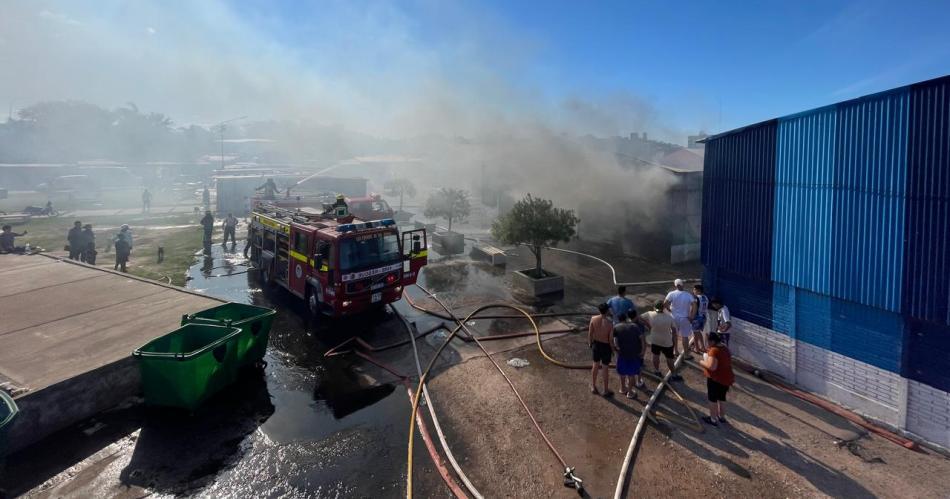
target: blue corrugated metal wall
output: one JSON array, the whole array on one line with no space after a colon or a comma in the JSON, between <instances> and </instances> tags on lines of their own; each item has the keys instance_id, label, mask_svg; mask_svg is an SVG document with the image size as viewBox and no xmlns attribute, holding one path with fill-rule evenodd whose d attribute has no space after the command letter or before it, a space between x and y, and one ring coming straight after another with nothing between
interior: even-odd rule
<instances>
[{"instance_id":1,"label":"blue corrugated metal wall","mask_svg":"<svg viewBox=\"0 0 950 499\"><path fill-rule=\"evenodd\" d=\"M774 120L716 140L707 145L705 156L704 189L703 194L702 259L704 263L755 279L766 281L771 280L772 259L776 123Z\"/></svg>"},{"instance_id":2,"label":"blue corrugated metal wall","mask_svg":"<svg viewBox=\"0 0 950 499\"><path fill-rule=\"evenodd\" d=\"M905 242L904 312L908 316L903 375L945 391L950 391L950 77L911 86L911 116L909 126Z\"/></svg>"},{"instance_id":3,"label":"blue corrugated metal wall","mask_svg":"<svg viewBox=\"0 0 950 499\"><path fill-rule=\"evenodd\" d=\"M909 92L904 90L838 105L835 175L836 192L833 213L834 221L831 275L831 295L851 301L900 313L903 260L904 214L904 198L906 186L906 163Z\"/></svg>"},{"instance_id":4,"label":"blue corrugated metal wall","mask_svg":"<svg viewBox=\"0 0 950 499\"><path fill-rule=\"evenodd\" d=\"M950 326L950 80L944 79L913 86L911 92L911 118L909 126L909 143L907 173L905 276L904 282L905 312L912 317Z\"/></svg>"},{"instance_id":5,"label":"blue corrugated metal wall","mask_svg":"<svg viewBox=\"0 0 950 499\"><path fill-rule=\"evenodd\" d=\"M797 339L950 391L950 127L950 76L834 105L714 137L707 143L703 212L703 262L707 269L707 281L739 317L790 335ZM770 189L768 160L760 153L774 149L774 166Z\"/></svg>"},{"instance_id":6,"label":"blue corrugated metal wall","mask_svg":"<svg viewBox=\"0 0 950 499\"><path fill-rule=\"evenodd\" d=\"M831 351L832 340L831 336L833 331L832 327L831 298L826 295L822 295L799 289L796 298L796 321L797 339Z\"/></svg>"},{"instance_id":7,"label":"blue corrugated metal wall","mask_svg":"<svg viewBox=\"0 0 950 499\"><path fill-rule=\"evenodd\" d=\"M778 127L776 170L776 182L772 271L775 281L825 294L830 294L831 243L833 222L834 176L837 111L831 108L814 113L780 120Z\"/></svg>"},{"instance_id":8,"label":"blue corrugated metal wall","mask_svg":"<svg viewBox=\"0 0 950 499\"><path fill-rule=\"evenodd\" d=\"M763 327L769 328L773 327L772 317L773 311L772 299L773 285L770 281L751 279L745 276L722 270L717 273L716 294L729 308L732 313L738 317Z\"/></svg>"},{"instance_id":9,"label":"blue corrugated metal wall","mask_svg":"<svg viewBox=\"0 0 950 499\"><path fill-rule=\"evenodd\" d=\"M904 331L904 321L900 314L831 297L831 343L830 350L891 372L900 373Z\"/></svg>"},{"instance_id":10,"label":"blue corrugated metal wall","mask_svg":"<svg viewBox=\"0 0 950 499\"><path fill-rule=\"evenodd\" d=\"M950 336L950 326L913 319L907 319L906 350L902 372L903 376L932 386L939 389L950 392Z\"/></svg>"}]
</instances>

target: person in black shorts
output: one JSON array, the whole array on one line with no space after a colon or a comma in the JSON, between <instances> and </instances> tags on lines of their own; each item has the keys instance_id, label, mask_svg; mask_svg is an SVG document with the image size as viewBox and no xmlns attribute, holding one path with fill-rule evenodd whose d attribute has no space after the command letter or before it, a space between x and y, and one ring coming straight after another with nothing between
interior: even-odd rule
<instances>
[{"instance_id":1,"label":"person in black shorts","mask_svg":"<svg viewBox=\"0 0 950 499\"><path fill-rule=\"evenodd\" d=\"M613 325L611 320L607 315L610 307L603 303L598 306L599 314L592 317L590 321L588 337L588 341L592 354L592 370L591 393L599 394L596 385L598 373L602 371L603 384L604 388L603 395L609 398L613 393L608 389L609 369L612 356L612 349L611 345L613 329Z\"/></svg>"},{"instance_id":2,"label":"person in black shorts","mask_svg":"<svg viewBox=\"0 0 950 499\"><path fill-rule=\"evenodd\" d=\"M666 313L662 301L654 305L654 311L643 314L642 318L649 328L647 341L650 345L653 360L654 376L662 377L659 366L660 355L665 356L668 368L672 373L674 369L674 340L675 336L674 329L674 321L671 315ZM679 375L674 373L670 379L675 382L682 379Z\"/></svg>"},{"instance_id":3,"label":"person in black shorts","mask_svg":"<svg viewBox=\"0 0 950 499\"><path fill-rule=\"evenodd\" d=\"M704 416L703 420L708 424L716 426L721 423L727 423L725 416L725 407L726 395L730 387L734 382L734 375L731 364L731 354L720 333L712 332L709 336L710 345L700 364L707 379L707 396L709 403L709 416Z\"/></svg>"}]
</instances>

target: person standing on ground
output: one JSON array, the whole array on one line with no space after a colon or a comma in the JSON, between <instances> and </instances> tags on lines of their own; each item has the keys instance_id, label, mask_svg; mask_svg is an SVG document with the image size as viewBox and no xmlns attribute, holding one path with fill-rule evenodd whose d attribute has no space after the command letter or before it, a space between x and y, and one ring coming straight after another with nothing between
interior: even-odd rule
<instances>
[{"instance_id":1,"label":"person standing on ground","mask_svg":"<svg viewBox=\"0 0 950 499\"><path fill-rule=\"evenodd\" d=\"M131 231L128 224L122 225L119 233L114 238L114 246L116 252L114 270L120 270L127 273L127 266L133 246L133 239Z\"/></svg>"},{"instance_id":2,"label":"person standing on ground","mask_svg":"<svg viewBox=\"0 0 950 499\"><path fill-rule=\"evenodd\" d=\"M618 286L617 291L617 295L611 298L607 302L607 304L610 309L613 323L615 325L622 321L618 318L622 315L626 315L635 308L633 302L625 296L626 292L626 286Z\"/></svg>"},{"instance_id":3,"label":"person standing on ground","mask_svg":"<svg viewBox=\"0 0 950 499\"><path fill-rule=\"evenodd\" d=\"M592 354L592 374L591 393L599 394L596 385L598 373L601 369L604 387L603 396L609 398L614 394L608 389L609 367L612 356L612 349L611 345L613 328L611 320L608 316L609 308L605 302L598 306L599 314L592 317L589 324L588 341Z\"/></svg>"},{"instance_id":4,"label":"person standing on ground","mask_svg":"<svg viewBox=\"0 0 950 499\"><path fill-rule=\"evenodd\" d=\"M691 322L695 314L695 301L692 294L684 290L684 284L682 279L676 279L674 282L675 289L667 294L664 305L671 312L674 322L674 326L678 336L686 360L690 360L694 357L688 355L688 342L693 330ZM677 355L677 344L674 342L674 355Z\"/></svg>"},{"instance_id":5,"label":"person standing on ground","mask_svg":"<svg viewBox=\"0 0 950 499\"><path fill-rule=\"evenodd\" d=\"M674 322L672 316L665 313L664 302L657 302L654 307L654 311L645 313L643 318L649 328L649 334L646 342L650 344L653 358L654 375L661 377L659 365L660 354L664 354L669 371L674 372L674 341L675 337ZM680 375L674 373L671 377L671 381L678 381L682 379Z\"/></svg>"},{"instance_id":6,"label":"person standing on ground","mask_svg":"<svg viewBox=\"0 0 950 499\"><path fill-rule=\"evenodd\" d=\"M693 334L692 343L693 341L693 350L698 353L702 353L706 351L706 342L703 333L707 319L709 303L709 299L705 296L703 287L700 283L693 286L692 292L695 300L695 314L691 322Z\"/></svg>"},{"instance_id":7,"label":"person standing on ground","mask_svg":"<svg viewBox=\"0 0 950 499\"><path fill-rule=\"evenodd\" d=\"M644 384L640 376L646 344L642 329L639 323L635 322L637 313L634 309L627 313L623 313L618 317L619 321L613 328L613 337L614 347L617 353L616 369L620 377L621 391L628 399L637 399L637 393L636 388L642 388Z\"/></svg>"},{"instance_id":8,"label":"person standing on ground","mask_svg":"<svg viewBox=\"0 0 950 499\"><path fill-rule=\"evenodd\" d=\"M12 232L12 225L3 225L0 234L0 253L23 253L26 248L15 246L15 237L20 237L28 234L28 230L21 233L16 233Z\"/></svg>"},{"instance_id":9,"label":"person standing on ground","mask_svg":"<svg viewBox=\"0 0 950 499\"><path fill-rule=\"evenodd\" d=\"M211 253L212 235L213 234L214 218L210 211L206 211L205 215L200 221L200 223L203 227L203 240L204 252L207 256Z\"/></svg>"},{"instance_id":10,"label":"person standing on ground","mask_svg":"<svg viewBox=\"0 0 950 499\"><path fill-rule=\"evenodd\" d=\"M72 260L79 260L83 250L82 241L82 222L78 220L74 222L74 226L68 231L67 238L69 249L69 254L68 258Z\"/></svg>"},{"instance_id":11,"label":"person standing on ground","mask_svg":"<svg viewBox=\"0 0 950 499\"><path fill-rule=\"evenodd\" d=\"M728 424L725 418L725 410L726 394L734 381L734 375L731 363L731 353L719 333L714 332L709 335L710 346L707 352L703 355L703 359L700 364L707 379L707 396L709 403L709 416L703 417L704 422L717 427L719 423Z\"/></svg>"},{"instance_id":12,"label":"person standing on ground","mask_svg":"<svg viewBox=\"0 0 950 499\"><path fill-rule=\"evenodd\" d=\"M235 234L236 228L239 223L238 219L234 217L232 213L228 213L228 215L222 224L223 229L224 233L224 240L222 246L226 246L229 236L232 243L232 246L236 244Z\"/></svg>"},{"instance_id":13,"label":"person standing on ground","mask_svg":"<svg viewBox=\"0 0 950 499\"><path fill-rule=\"evenodd\" d=\"M717 312L716 320L713 325L715 327L715 331L719 333L724 343L728 346L730 341L732 324L731 321L731 316L729 308L723 304L719 298L715 297L710 302L710 307Z\"/></svg>"},{"instance_id":14,"label":"person standing on ground","mask_svg":"<svg viewBox=\"0 0 950 499\"><path fill-rule=\"evenodd\" d=\"M95 236L91 224L84 225L82 234L83 242L82 257L83 261L91 265L95 265L97 252L95 246Z\"/></svg>"},{"instance_id":15,"label":"person standing on ground","mask_svg":"<svg viewBox=\"0 0 950 499\"><path fill-rule=\"evenodd\" d=\"M150 213L150 207L152 199L152 195L146 187L142 194L143 213Z\"/></svg>"}]
</instances>

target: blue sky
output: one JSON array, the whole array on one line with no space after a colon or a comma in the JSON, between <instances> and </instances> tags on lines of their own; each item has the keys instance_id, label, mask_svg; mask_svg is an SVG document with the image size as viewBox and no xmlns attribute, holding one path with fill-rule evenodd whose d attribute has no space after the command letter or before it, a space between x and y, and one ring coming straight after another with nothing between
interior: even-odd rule
<instances>
[{"instance_id":1,"label":"blue sky","mask_svg":"<svg viewBox=\"0 0 950 499\"><path fill-rule=\"evenodd\" d=\"M699 129L715 132L950 73L950 2L817 1L697 2L640 1L606 2L500 0L472 1L426 0L389 1L251 2L234 0L170 1L78 0L74 2L14 2L6 25L0 19L0 62L7 67L32 64L37 82L0 81L0 96L14 102L53 98L83 98L109 106L133 100L146 108L167 112L181 121L211 121L241 114L276 118L297 112L376 133L406 127L416 133L443 130L447 121L464 134L494 120L530 119L573 131L607 133L645 129L672 140Z\"/></svg>"},{"instance_id":2,"label":"blue sky","mask_svg":"<svg viewBox=\"0 0 950 499\"><path fill-rule=\"evenodd\" d=\"M719 2L626 1L612 2L493 0L484 2L465 2L449 8L442 2L400 3L400 12L412 22L409 34L435 50L452 48L460 32L475 32L488 39L491 33L522 42L524 65L512 82L534 88L555 101L569 95L628 92L647 98L679 128L730 128L950 73L950 2L825 1ZM286 5L279 10L288 26L308 25L323 10ZM308 44L307 38L289 36L283 42Z\"/></svg>"}]
</instances>

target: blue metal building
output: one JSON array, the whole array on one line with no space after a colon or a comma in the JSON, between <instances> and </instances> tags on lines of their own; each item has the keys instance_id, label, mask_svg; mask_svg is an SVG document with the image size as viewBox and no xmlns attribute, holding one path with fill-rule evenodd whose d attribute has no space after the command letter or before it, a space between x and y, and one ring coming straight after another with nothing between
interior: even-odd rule
<instances>
[{"instance_id":1,"label":"blue metal building","mask_svg":"<svg viewBox=\"0 0 950 499\"><path fill-rule=\"evenodd\" d=\"M868 415L943 446L950 447L950 173L950 75L734 130L707 139L704 172L702 254L707 288L723 299L737 319L736 355L773 370L796 383Z\"/></svg>"}]
</instances>

